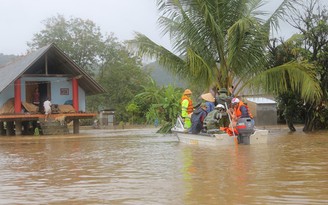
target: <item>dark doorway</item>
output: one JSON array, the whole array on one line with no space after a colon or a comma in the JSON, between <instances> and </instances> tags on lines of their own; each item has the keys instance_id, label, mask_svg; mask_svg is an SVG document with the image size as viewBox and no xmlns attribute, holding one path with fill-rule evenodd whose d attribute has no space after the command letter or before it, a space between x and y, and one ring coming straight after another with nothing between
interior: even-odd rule
<instances>
[{"instance_id":1,"label":"dark doorway","mask_svg":"<svg viewBox=\"0 0 328 205\"><path fill-rule=\"evenodd\" d=\"M49 100L51 96L50 89L50 84L51 86L50 82L43 81L45 82L41 82L39 83L40 99L40 104L39 111L40 109L41 113L44 113L43 103L49 96Z\"/></svg>"},{"instance_id":2,"label":"dark doorway","mask_svg":"<svg viewBox=\"0 0 328 205\"><path fill-rule=\"evenodd\" d=\"M46 99L48 96L50 99L51 95L51 91L50 93L51 87L51 83L48 81L26 81L26 102L32 103L33 101L33 93L36 87L37 88L39 89L40 97L39 111L42 113L43 113L43 103Z\"/></svg>"}]
</instances>

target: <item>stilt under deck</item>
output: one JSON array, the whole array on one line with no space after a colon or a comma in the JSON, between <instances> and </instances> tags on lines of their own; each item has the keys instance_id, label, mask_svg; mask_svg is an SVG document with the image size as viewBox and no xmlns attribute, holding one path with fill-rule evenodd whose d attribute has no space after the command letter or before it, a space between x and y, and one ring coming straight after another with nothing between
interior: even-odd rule
<instances>
[{"instance_id":1,"label":"stilt under deck","mask_svg":"<svg viewBox=\"0 0 328 205\"><path fill-rule=\"evenodd\" d=\"M7 115L0 115L0 135L4 135L5 134L9 136L10 135L22 135L22 122L27 121L44 121L46 115L42 114L9 114ZM49 119L55 120L57 118L62 118L64 115L66 121L73 121L73 132L74 134L78 134L80 125L79 120L82 119L94 118L98 114L94 113L62 113L60 114L53 114L49 115ZM3 122L6 122L7 129L5 131L4 127Z\"/></svg>"}]
</instances>

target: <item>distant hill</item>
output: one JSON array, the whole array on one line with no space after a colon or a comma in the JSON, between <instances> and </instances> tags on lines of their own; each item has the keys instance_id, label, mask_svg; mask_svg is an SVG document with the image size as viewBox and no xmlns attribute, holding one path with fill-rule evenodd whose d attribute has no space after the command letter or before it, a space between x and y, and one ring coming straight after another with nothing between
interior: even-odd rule
<instances>
[{"instance_id":1,"label":"distant hill","mask_svg":"<svg viewBox=\"0 0 328 205\"><path fill-rule=\"evenodd\" d=\"M153 62L146 65L145 68L148 72L149 71L151 76L159 86L164 86L171 85L184 88L186 84L185 82L184 82L176 76L167 71L164 67L160 65L156 62Z\"/></svg>"},{"instance_id":2,"label":"distant hill","mask_svg":"<svg viewBox=\"0 0 328 205\"><path fill-rule=\"evenodd\" d=\"M19 56L11 55L5 55L1 53L0 54L0 66L1 68L3 64L4 65L16 58Z\"/></svg>"}]
</instances>

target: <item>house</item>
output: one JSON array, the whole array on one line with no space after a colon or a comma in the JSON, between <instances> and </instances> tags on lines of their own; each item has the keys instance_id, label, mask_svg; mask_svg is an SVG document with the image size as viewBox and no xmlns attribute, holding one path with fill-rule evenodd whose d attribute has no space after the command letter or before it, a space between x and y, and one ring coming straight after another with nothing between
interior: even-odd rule
<instances>
[{"instance_id":1,"label":"house","mask_svg":"<svg viewBox=\"0 0 328 205\"><path fill-rule=\"evenodd\" d=\"M28 121L43 120L44 116L41 111L43 101L48 97L51 99L52 104L60 106L66 104L66 112L59 112L50 116L54 118L65 115L66 120L73 120L73 133L79 133L79 119L96 117L96 113L85 113L86 109L86 96L104 93L105 91L97 82L75 63L61 50L54 44L50 44L24 56L19 58L8 64L0 67L0 108L3 108L8 102L12 101L14 105L12 110L0 111L0 130L3 131L5 121L7 128L7 135L10 130L9 128L12 124L16 135L21 135L22 123ZM39 88L40 98L40 107L34 112L34 108L32 103L33 99L33 93L36 88Z\"/></svg>"},{"instance_id":2,"label":"house","mask_svg":"<svg viewBox=\"0 0 328 205\"><path fill-rule=\"evenodd\" d=\"M254 118L256 126L277 125L278 122L277 103L274 99L274 97L257 90L254 90L246 87L241 90L238 94L242 99L245 104L246 102ZM236 89L238 90L238 89L243 87L242 83L239 84Z\"/></svg>"},{"instance_id":3,"label":"house","mask_svg":"<svg viewBox=\"0 0 328 205\"><path fill-rule=\"evenodd\" d=\"M278 103L273 100L263 97L247 97L245 102L247 102L247 104L250 110L253 115L255 121L255 125L259 126L270 125L277 125L277 104Z\"/></svg>"}]
</instances>

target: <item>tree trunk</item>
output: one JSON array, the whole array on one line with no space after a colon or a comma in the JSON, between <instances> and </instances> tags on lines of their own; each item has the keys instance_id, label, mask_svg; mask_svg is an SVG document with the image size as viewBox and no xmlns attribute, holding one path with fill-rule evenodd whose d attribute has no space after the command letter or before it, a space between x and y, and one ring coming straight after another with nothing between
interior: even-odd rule
<instances>
[{"instance_id":1,"label":"tree trunk","mask_svg":"<svg viewBox=\"0 0 328 205\"><path fill-rule=\"evenodd\" d=\"M305 123L303 129L304 132L308 132L313 131L314 127L315 117L315 111L313 107L313 106L310 105L305 107L307 108L305 115Z\"/></svg>"},{"instance_id":2,"label":"tree trunk","mask_svg":"<svg viewBox=\"0 0 328 205\"><path fill-rule=\"evenodd\" d=\"M293 115L295 111L294 107L288 106L286 106L285 109L285 119L289 129L290 129L291 132L295 132L296 130L293 124L293 120L294 116Z\"/></svg>"},{"instance_id":3,"label":"tree trunk","mask_svg":"<svg viewBox=\"0 0 328 205\"><path fill-rule=\"evenodd\" d=\"M287 124L289 129L291 132L295 132L296 130L293 124L293 121L289 119L286 119Z\"/></svg>"}]
</instances>

